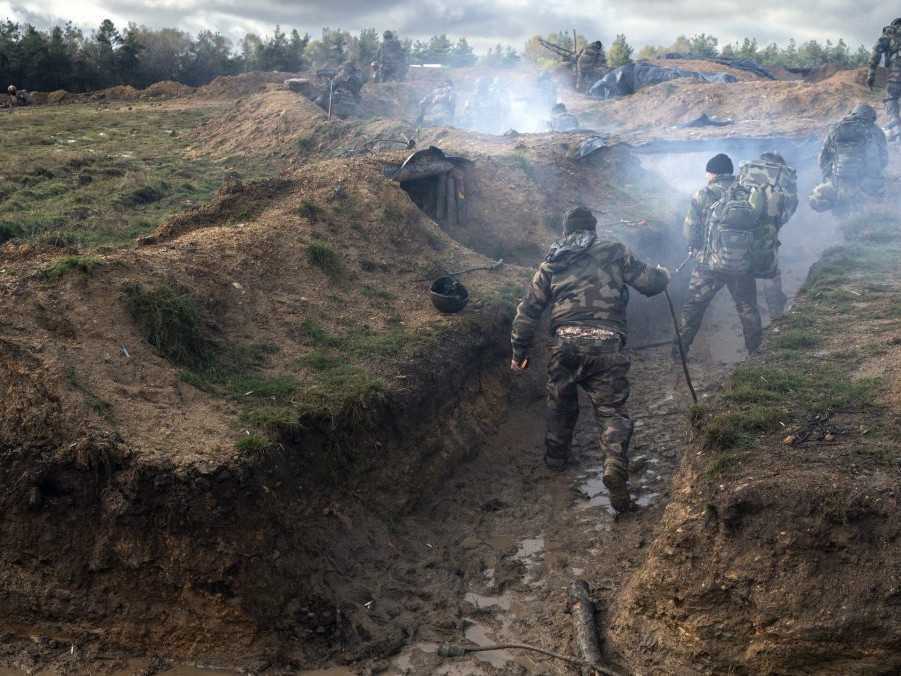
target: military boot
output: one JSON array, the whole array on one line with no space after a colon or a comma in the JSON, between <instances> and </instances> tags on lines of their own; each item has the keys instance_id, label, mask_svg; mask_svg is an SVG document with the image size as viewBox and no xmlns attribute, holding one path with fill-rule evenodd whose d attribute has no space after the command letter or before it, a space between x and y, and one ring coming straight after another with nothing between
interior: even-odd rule
<instances>
[{"instance_id":1,"label":"military boot","mask_svg":"<svg viewBox=\"0 0 901 676\"><path fill-rule=\"evenodd\" d=\"M616 511L620 513L628 511L631 507L631 503L628 486L628 469L626 463L621 459L612 457L608 457L605 462L603 478L603 482L608 490L609 497L611 505Z\"/></svg>"}]
</instances>

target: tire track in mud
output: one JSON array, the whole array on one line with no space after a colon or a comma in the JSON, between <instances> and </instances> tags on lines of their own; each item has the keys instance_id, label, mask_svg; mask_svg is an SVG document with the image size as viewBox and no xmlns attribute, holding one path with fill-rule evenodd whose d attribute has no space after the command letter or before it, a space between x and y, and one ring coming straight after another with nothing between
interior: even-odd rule
<instances>
[{"instance_id":1,"label":"tire track in mud","mask_svg":"<svg viewBox=\"0 0 901 676\"><path fill-rule=\"evenodd\" d=\"M442 641L469 646L522 642L576 657L567 592L574 578L586 579L599 603L601 632L606 622L606 609L628 576L642 561L654 527L669 498L670 484L688 428L689 399L680 371L670 360L668 349L633 355L631 413L636 422L632 454L632 493L639 510L616 518L600 478L603 457L597 443L598 432L590 406L585 399L573 446L573 462L565 472L555 473L543 467L544 401L535 401L515 412L476 460L461 468L451 481L403 524L408 582L422 603L403 650L391 660L369 663L356 673L378 673L393 676L422 675L575 674L567 665L532 654L512 651L487 652L456 659L443 659L436 654ZM727 373L729 366L692 365L700 392L708 391ZM416 547L426 551L427 564L414 562Z\"/></svg>"}]
</instances>

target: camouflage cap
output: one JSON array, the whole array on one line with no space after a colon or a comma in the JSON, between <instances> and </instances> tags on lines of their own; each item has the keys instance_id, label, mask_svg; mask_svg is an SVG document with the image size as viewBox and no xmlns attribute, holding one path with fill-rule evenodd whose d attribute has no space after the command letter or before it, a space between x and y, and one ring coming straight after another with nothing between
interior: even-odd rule
<instances>
[{"instance_id":1,"label":"camouflage cap","mask_svg":"<svg viewBox=\"0 0 901 676\"><path fill-rule=\"evenodd\" d=\"M582 230L594 231L598 222L589 208L583 206L579 206L569 210L564 214L563 221L563 226L565 234L570 234Z\"/></svg>"}]
</instances>

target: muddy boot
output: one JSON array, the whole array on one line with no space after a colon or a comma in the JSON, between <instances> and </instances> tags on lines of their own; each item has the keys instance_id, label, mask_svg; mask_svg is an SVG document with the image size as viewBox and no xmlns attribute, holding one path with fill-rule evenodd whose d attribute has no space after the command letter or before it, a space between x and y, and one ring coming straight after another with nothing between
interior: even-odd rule
<instances>
[{"instance_id":1,"label":"muddy boot","mask_svg":"<svg viewBox=\"0 0 901 676\"><path fill-rule=\"evenodd\" d=\"M628 511L631 506L631 502L628 487L628 470L626 465L620 460L616 458L608 458L605 463L603 478L603 482L607 489L611 505L617 512L622 513Z\"/></svg>"}]
</instances>

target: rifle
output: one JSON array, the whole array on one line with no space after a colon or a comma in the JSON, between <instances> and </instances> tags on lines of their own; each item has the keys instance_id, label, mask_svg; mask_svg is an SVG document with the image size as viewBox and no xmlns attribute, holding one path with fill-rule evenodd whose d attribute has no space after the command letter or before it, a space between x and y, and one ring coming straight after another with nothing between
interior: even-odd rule
<instances>
[{"instance_id":1,"label":"rifle","mask_svg":"<svg viewBox=\"0 0 901 676\"><path fill-rule=\"evenodd\" d=\"M543 47L553 52L565 62L569 63L573 61L575 57L575 51L568 49L539 37L538 40Z\"/></svg>"}]
</instances>

